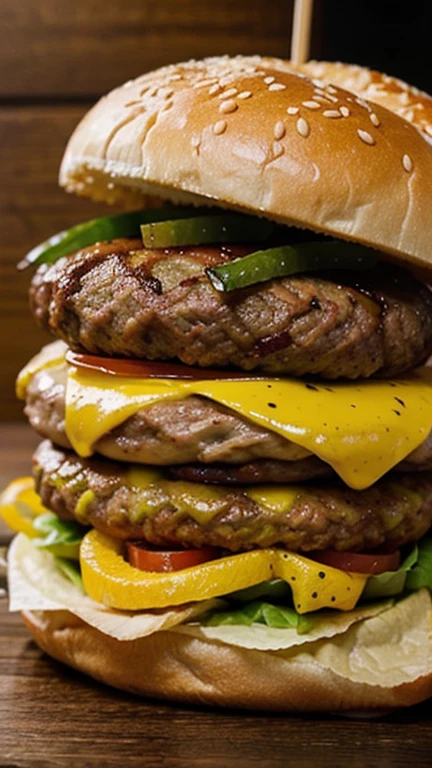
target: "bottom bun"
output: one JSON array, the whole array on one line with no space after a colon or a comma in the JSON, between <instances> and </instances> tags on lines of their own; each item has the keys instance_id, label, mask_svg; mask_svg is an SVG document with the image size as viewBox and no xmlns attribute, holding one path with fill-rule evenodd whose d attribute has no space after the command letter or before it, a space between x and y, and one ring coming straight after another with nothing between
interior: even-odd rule
<instances>
[{"instance_id":1,"label":"bottom bun","mask_svg":"<svg viewBox=\"0 0 432 768\"><path fill-rule=\"evenodd\" d=\"M108 685L144 696L189 703L241 708L294 712L311 712L326 711L356 713L389 710L418 703L432 695L432 675L395 687L387 687L356 683L336 674L315 661L287 660L274 653L240 648L218 642L204 640L171 631L163 631L136 640L120 641L97 630L67 611L27 611L22 613L25 624L42 650L54 658Z\"/></svg>"}]
</instances>

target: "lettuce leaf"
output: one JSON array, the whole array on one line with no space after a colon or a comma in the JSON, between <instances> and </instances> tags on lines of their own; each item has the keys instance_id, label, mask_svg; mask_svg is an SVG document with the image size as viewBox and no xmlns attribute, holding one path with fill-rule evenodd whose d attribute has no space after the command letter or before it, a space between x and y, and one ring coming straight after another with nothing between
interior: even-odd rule
<instances>
[{"instance_id":1,"label":"lettuce leaf","mask_svg":"<svg viewBox=\"0 0 432 768\"><path fill-rule=\"evenodd\" d=\"M45 550L56 556L73 560L79 560L79 550L81 541L88 529L85 527L73 521L64 521L59 519L55 513L48 512L38 516L33 521L33 528L43 536L33 538L33 544L37 547Z\"/></svg>"},{"instance_id":2,"label":"lettuce leaf","mask_svg":"<svg viewBox=\"0 0 432 768\"><path fill-rule=\"evenodd\" d=\"M242 624L224 624L216 626L204 626L199 618L175 627L175 631L203 639L225 643L244 648L274 652L304 647L324 639L343 635L352 625L379 614L392 608L393 601L385 600L359 607L353 610L345 612L330 610L324 610L314 614L311 629L306 633L300 633L296 627L277 628L258 623L253 623L249 626ZM310 615L306 618L311 619Z\"/></svg>"},{"instance_id":3,"label":"lettuce leaf","mask_svg":"<svg viewBox=\"0 0 432 768\"><path fill-rule=\"evenodd\" d=\"M204 626L239 625L250 626L255 623L260 623L272 628L296 628L298 633L302 634L308 632L313 627L314 622L310 615L300 615L292 608L281 605L277 605L259 599L243 604L241 607L229 610L216 611L207 617L202 617L200 621Z\"/></svg>"},{"instance_id":4,"label":"lettuce leaf","mask_svg":"<svg viewBox=\"0 0 432 768\"><path fill-rule=\"evenodd\" d=\"M421 540L418 549L418 555L416 563L408 573L406 583L406 589L410 591L415 591L425 587L432 591L432 538L428 537Z\"/></svg>"},{"instance_id":5,"label":"lettuce leaf","mask_svg":"<svg viewBox=\"0 0 432 768\"><path fill-rule=\"evenodd\" d=\"M57 566L64 575L79 589L84 593L84 589L81 574L81 570L79 562L71 559L58 557L54 556L55 560Z\"/></svg>"},{"instance_id":6,"label":"lettuce leaf","mask_svg":"<svg viewBox=\"0 0 432 768\"><path fill-rule=\"evenodd\" d=\"M361 597L362 602L380 597L385 597L396 596L402 594L407 584L408 573L416 566L419 554L419 549L416 544L412 550L399 567L397 571L389 571L381 574L373 575L369 578L366 584Z\"/></svg>"},{"instance_id":7,"label":"lettuce leaf","mask_svg":"<svg viewBox=\"0 0 432 768\"><path fill-rule=\"evenodd\" d=\"M356 623L334 641L325 641L300 648L295 660L306 664L314 660L336 674L355 683L362 683L375 686L388 686L394 689L397 703L397 687L430 676L432 672L432 645L431 638L432 616L432 604L430 592L423 588L396 602L392 608L362 622ZM288 660L292 660L292 654L282 654ZM422 697L427 695L425 686Z\"/></svg>"}]
</instances>

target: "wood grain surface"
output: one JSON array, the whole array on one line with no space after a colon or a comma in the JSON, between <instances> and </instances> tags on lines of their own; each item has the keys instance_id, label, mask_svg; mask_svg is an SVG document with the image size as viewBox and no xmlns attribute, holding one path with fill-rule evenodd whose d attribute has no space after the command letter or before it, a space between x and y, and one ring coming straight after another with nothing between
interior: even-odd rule
<instances>
[{"instance_id":1,"label":"wood grain surface","mask_svg":"<svg viewBox=\"0 0 432 768\"><path fill-rule=\"evenodd\" d=\"M76 105L0 108L0 162L2 170L2 183L0 187L0 212L2 224L2 246L0 264L0 347L1 372L0 385L0 421L21 418L22 404L17 402L14 393L14 381L19 370L42 345L51 339L39 329L29 310L27 296L32 270L18 272L16 266L25 253L35 245L55 233L86 219L103 214L108 210L106 206L91 204L86 200L65 193L57 184L58 166L68 137L88 107Z\"/></svg>"},{"instance_id":2,"label":"wood grain surface","mask_svg":"<svg viewBox=\"0 0 432 768\"><path fill-rule=\"evenodd\" d=\"M51 235L83 220L101 215L108 209L68 195L57 187L58 169L66 143L77 122L100 95L130 78L168 62L223 53L265 53L288 56L293 0L238 0L234 3L224 0L215 5L207 0L198 4L191 0L157 2L153 0L114 0L108 4L95 0L77 0L73 4L62 0L5 0L0 5L0 27L4 32L0 49L0 165L2 172L0 191L0 214L2 226L2 248L0 262L0 420L22 419L22 405L15 400L14 383L17 372L48 338L38 329L27 307L27 291L32 271L17 273L16 264L28 250Z\"/></svg>"},{"instance_id":3,"label":"wood grain surface","mask_svg":"<svg viewBox=\"0 0 432 768\"><path fill-rule=\"evenodd\" d=\"M334 768L349 765L353 768L406 768L408 764L420 768L431 765L432 714L430 702L380 719L360 720L320 715L304 717L275 714L209 709L142 700L99 684L46 657L29 638L18 616L7 613L6 601L0 599L0 768L77 767L144 766L148 768L233 768L291 766L298 768ZM2 482L26 470L36 438L26 426L10 424L0 426L0 462ZM0 544L8 541L9 535L4 528L0 530Z\"/></svg>"},{"instance_id":4,"label":"wood grain surface","mask_svg":"<svg viewBox=\"0 0 432 768\"><path fill-rule=\"evenodd\" d=\"M212 55L262 52L288 58L293 0L220 0L216 3L191 0L128 0L124 2L102 2L98 0L2 0L0 7L0 26L4 32L0 49L0 96L12 98L69 97L97 96L118 84L143 72L167 63ZM23 52L27 62L23 67Z\"/></svg>"}]
</instances>

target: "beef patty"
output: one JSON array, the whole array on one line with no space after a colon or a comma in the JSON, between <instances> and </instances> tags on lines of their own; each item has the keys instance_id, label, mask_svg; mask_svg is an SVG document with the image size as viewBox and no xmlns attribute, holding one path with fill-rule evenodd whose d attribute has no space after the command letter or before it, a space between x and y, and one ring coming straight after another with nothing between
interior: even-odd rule
<instances>
[{"instance_id":1,"label":"beef patty","mask_svg":"<svg viewBox=\"0 0 432 768\"><path fill-rule=\"evenodd\" d=\"M341 377L393 376L420 364L432 351L432 293L402 270L382 265L365 273L346 272L295 276L271 281L227 294L215 291L208 279L204 268L229 261L254 249L239 246L144 249L140 240L124 239L96 245L61 259L53 265L40 267L34 277L30 293L31 307L40 324L65 340L73 349L102 355L164 360L177 359L189 365L238 368L299 376L312 373L330 379Z\"/></svg>"},{"instance_id":2,"label":"beef patty","mask_svg":"<svg viewBox=\"0 0 432 768\"><path fill-rule=\"evenodd\" d=\"M106 534L123 539L141 539L158 546L180 545L198 547L212 544L234 552L279 544L293 551L307 551L331 548L339 550L362 551L384 546L396 549L405 543L419 539L428 529L432 521L432 473L425 473L400 475L392 472L366 491L353 491L339 482L293 487L279 486L277 503L267 502L263 489L214 487L168 479L154 472L146 481L136 468L105 460L83 460L73 453L55 449L47 440L39 446L34 457L36 486L44 504L65 519L77 518L81 523L91 525Z\"/></svg>"},{"instance_id":3,"label":"beef patty","mask_svg":"<svg viewBox=\"0 0 432 768\"><path fill-rule=\"evenodd\" d=\"M96 452L114 460L159 465L181 465L172 470L176 477L197 482L236 484L268 482L300 482L307 479L332 475L331 469L323 462L303 448L214 401L194 395L181 400L167 401L153 404L139 411L97 442L95 446ZM25 412L33 428L44 437L65 448L72 448L65 431L65 403L66 363L37 372L28 383ZM398 467L405 471L432 469L432 432L430 437Z\"/></svg>"}]
</instances>

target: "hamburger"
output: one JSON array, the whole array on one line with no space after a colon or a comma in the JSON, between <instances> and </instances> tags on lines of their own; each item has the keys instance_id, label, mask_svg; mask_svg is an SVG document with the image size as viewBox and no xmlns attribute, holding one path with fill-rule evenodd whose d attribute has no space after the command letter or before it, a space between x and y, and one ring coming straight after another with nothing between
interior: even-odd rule
<instances>
[{"instance_id":1,"label":"hamburger","mask_svg":"<svg viewBox=\"0 0 432 768\"><path fill-rule=\"evenodd\" d=\"M20 610L34 639L48 654L109 684L147 696L218 705L293 711L380 710L413 704L432 695L431 589L432 453L432 386L426 362L432 350L432 296L426 284L430 270L432 155L425 128L330 82L293 71L289 62L251 57L224 57L166 67L125 84L101 100L76 128L63 157L59 183L69 191L124 206L128 212L83 223L34 249L23 262L36 266L29 299L37 321L60 339L38 353L19 375L17 390L31 424L44 438L34 457L34 479L17 479L3 494L2 515L18 533L8 553L11 609ZM429 98L396 85L415 100Z\"/></svg>"}]
</instances>

